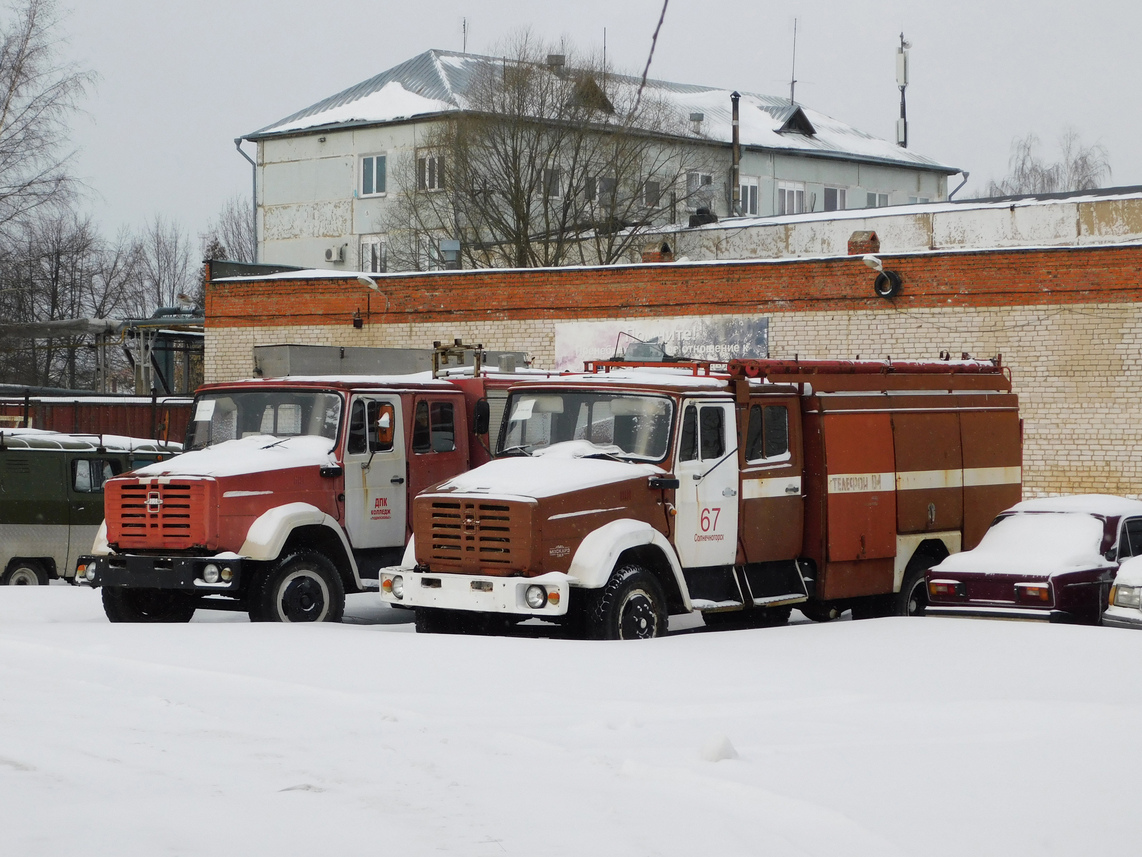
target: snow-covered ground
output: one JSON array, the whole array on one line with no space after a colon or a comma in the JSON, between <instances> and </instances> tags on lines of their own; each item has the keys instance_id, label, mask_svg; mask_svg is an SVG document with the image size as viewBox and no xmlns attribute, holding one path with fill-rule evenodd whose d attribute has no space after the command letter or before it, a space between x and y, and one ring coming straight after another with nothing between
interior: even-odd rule
<instances>
[{"instance_id":1,"label":"snow-covered ground","mask_svg":"<svg viewBox=\"0 0 1142 857\"><path fill-rule=\"evenodd\" d=\"M252 625L240 614L200 613L189 626L107 624L95 591L55 585L0 590L0 855L402 855L652 857L659 855L993 855L1133 853L1139 842L1135 748L1142 715L1142 632L966 618L887 619L730 632L684 634L638 643L415 635L404 613L380 606L375 594L352 596L345 625Z\"/></svg>"}]
</instances>

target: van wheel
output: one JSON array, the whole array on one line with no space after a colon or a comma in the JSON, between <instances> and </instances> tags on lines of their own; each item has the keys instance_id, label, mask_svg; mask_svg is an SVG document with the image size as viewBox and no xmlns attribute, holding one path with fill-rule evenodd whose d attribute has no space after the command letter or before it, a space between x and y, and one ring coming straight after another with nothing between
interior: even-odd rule
<instances>
[{"instance_id":1,"label":"van wheel","mask_svg":"<svg viewBox=\"0 0 1142 857\"><path fill-rule=\"evenodd\" d=\"M102 601L107 618L114 623L180 623L189 622L197 608L194 594L175 590L165 590L103 586L102 591Z\"/></svg>"},{"instance_id":2,"label":"van wheel","mask_svg":"<svg viewBox=\"0 0 1142 857\"><path fill-rule=\"evenodd\" d=\"M340 576L333 564L324 555L311 551L303 551L286 556L268 574L253 597L250 613L253 621L298 622L340 622L343 616L345 605L345 592Z\"/></svg>"},{"instance_id":3,"label":"van wheel","mask_svg":"<svg viewBox=\"0 0 1142 857\"><path fill-rule=\"evenodd\" d=\"M657 580L639 564L629 564L620 567L614 572L594 605L590 621L592 636L599 639L647 639L663 635L666 631L667 619L664 594Z\"/></svg>"},{"instance_id":4,"label":"van wheel","mask_svg":"<svg viewBox=\"0 0 1142 857\"><path fill-rule=\"evenodd\" d=\"M0 585L47 585L49 576L39 563L32 561L20 560L13 563L0 579Z\"/></svg>"}]
</instances>

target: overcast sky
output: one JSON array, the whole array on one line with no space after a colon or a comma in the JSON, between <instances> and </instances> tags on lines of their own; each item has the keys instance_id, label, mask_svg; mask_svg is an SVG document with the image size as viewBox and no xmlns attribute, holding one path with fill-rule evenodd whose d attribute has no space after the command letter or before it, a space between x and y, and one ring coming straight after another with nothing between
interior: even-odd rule
<instances>
[{"instance_id":1,"label":"overcast sky","mask_svg":"<svg viewBox=\"0 0 1142 857\"><path fill-rule=\"evenodd\" d=\"M523 25L546 39L566 39L580 49L599 50L606 32L607 56L618 70L642 72L662 0L419 0L403 3L348 0L64 0L65 56L100 76L75 125L76 170L91 186L91 212L106 235L162 214L197 236L233 194L250 194L251 168L235 150L234 140L430 48L462 50L462 20L468 18L468 51L484 53ZM1124 1L968 0L940 3L892 0L776 3L756 0L671 0L651 67L653 77L785 96L789 91L795 18L797 22L796 100L884 139L893 139L900 101L895 79L895 52L902 30L912 45L908 104L910 148L972 173L964 195L1005 174L1012 139L1035 131L1051 157L1065 128L1076 127L1084 143L1102 143L1110 152L1114 185L1142 184L1142 119L1136 85L1142 78L1142 53L1136 44L1142 8Z\"/></svg>"}]
</instances>

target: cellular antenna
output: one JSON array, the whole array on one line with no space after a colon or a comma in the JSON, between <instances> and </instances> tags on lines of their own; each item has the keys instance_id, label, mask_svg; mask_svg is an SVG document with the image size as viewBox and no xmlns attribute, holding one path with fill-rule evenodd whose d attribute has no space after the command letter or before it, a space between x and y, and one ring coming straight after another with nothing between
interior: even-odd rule
<instances>
[{"instance_id":1,"label":"cellular antenna","mask_svg":"<svg viewBox=\"0 0 1142 857\"><path fill-rule=\"evenodd\" d=\"M797 18L794 18L792 63L790 87L790 100L791 104L795 104L795 85L797 81L795 76L796 60L797 22Z\"/></svg>"},{"instance_id":2,"label":"cellular antenna","mask_svg":"<svg viewBox=\"0 0 1142 857\"><path fill-rule=\"evenodd\" d=\"M466 54L466 49L468 28L467 21L466 17L462 17L462 53Z\"/></svg>"}]
</instances>

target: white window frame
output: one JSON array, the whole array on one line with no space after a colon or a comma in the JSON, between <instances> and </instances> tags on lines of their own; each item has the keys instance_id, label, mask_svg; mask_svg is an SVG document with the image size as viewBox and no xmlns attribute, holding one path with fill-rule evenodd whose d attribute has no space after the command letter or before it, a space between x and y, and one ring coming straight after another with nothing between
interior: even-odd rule
<instances>
[{"instance_id":1,"label":"white window frame","mask_svg":"<svg viewBox=\"0 0 1142 857\"><path fill-rule=\"evenodd\" d=\"M758 206L759 194L759 177L742 175L740 181L739 186L741 215L757 216L759 212Z\"/></svg>"},{"instance_id":2,"label":"white window frame","mask_svg":"<svg viewBox=\"0 0 1142 857\"><path fill-rule=\"evenodd\" d=\"M805 182L779 181L777 188L777 215L797 214L805 212Z\"/></svg>"},{"instance_id":3,"label":"white window frame","mask_svg":"<svg viewBox=\"0 0 1142 857\"><path fill-rule=\"evenodd\" d=\"M387 269L387 249L385 236L380 234L360 236L359 251L359 270L368 273L385 273Z\"/></svg>"},{"instance_id":4,"label":"white window frame","mask_svg":"<svg viewBox=\"0 0 1142 857\"><path fill-rule=\"evenodd\" d=\"M889 205L889 194L885 193L867 192L866 197L866 208L874 208L885 207Z\"/></svg>"},{"instance_id":5,"label":"white window frame","mask_svg":"<svg viewBox=\"0 0 1142 857\"><path fill-rule=\"evenodd\" d=\"M556 167L550 168L543 168L541 175L541 195L547 198L554 199L558 199L562 197L562 178L560 168Z\"/></svg>"},{"instance_id":6,"label":"white window frame","mask_svg":"<svg viewBox=\"0 0 1142 857\"><path fill-rule=\"evenodd\" d=\"M844 211L847 207L847 188L835 186L825 186L823 197L824 211ZM835 192L836 196L834 208L829 208L828 196L830 191Z\"/></svg>"},{"instance_id":7,"label":"white window frame","mask_svg":"<svg viewBox=\"0 0 1142 857\"><path fill-rule=\"evenodd\" d=\"M444 270L444 259L440 244L443 236L428 232L420 232L417 236L418 269L422 271Z\"/></svg>"},{"instance_id":8,"label":"white window frame","mask_svg":"<svg viewBox=\"0 0 1142 857\"><path fill-rule=\"evenodd\" d=\"M417 153L417 190L424 192L438 192L444 190L445 184L445 159L443 153L426 151Z\"/></svg>"},{"instance_id":9,"label":"white window frame","mask_svg":"<svg viewBox=\"0 0 1142 857\"><path fill-rule=\"evenodd\" d=\"M660 179L654 178L648 178L644 184L642 200L645 208L654 209L661 206L663 194L665 190Z\"/></svg>"},{"instance_id":10,"label":"white window frame","mask_svg":"<svg viewBox=\"0 0 1142 857\"><path fill-rule=\"evenodd\" d=\"M600 175L590 176L586 179L585 193L586 201L600 203L609 203L616 197L617 181L613 175Z\"/></svg>"},{"instance_id":11,"label":"white window frame","mask_svg":"<svg viewBox=\"0 0 1142 857\"><path fill-rule=\"evenodd\" d=\"M360 156L358 174L358 195L363 198L383 197L387 195L387 152L375 152ZM367 185L371 185L372 190L366 190Z\"/></svg>"},{"instance_id":12,"label":"white window frame","mask_svg":"<svg viewBox=\"0 0 1142 857\"><path fill-rule=\"evenodd\" d=\"M713 178L712 174L700 171L687 171L686 176L686 210L694 211L702 207L713 209Z\"/></svg>"}]
</instances>

